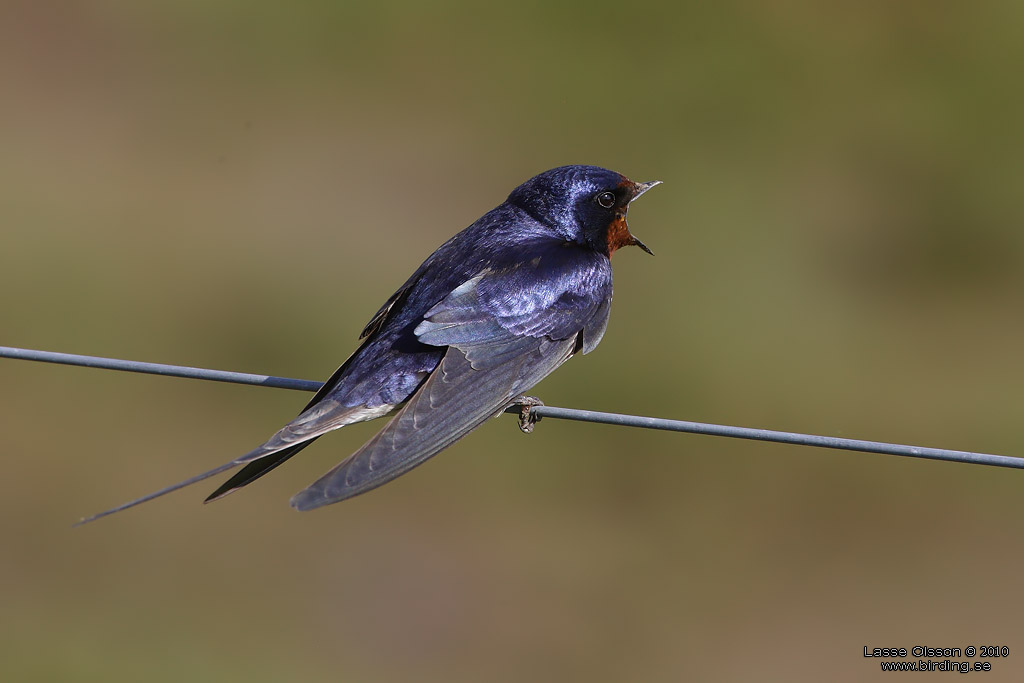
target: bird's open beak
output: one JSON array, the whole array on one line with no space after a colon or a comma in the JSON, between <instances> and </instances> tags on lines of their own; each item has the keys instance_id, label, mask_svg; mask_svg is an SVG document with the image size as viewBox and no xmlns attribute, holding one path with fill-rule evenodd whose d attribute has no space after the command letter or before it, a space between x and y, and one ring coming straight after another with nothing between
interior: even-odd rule
<instances>
[{"instance_id":1,"label":"bird's open beak","mask_svg":"<svg viewBox=\"0 0 1024 683\"><path fill-rule=\"evenodd\" d=\"M639 183L633 183L634 189L633 195L629 202L632 202L652 188L662 183L662 181L649 181L651 182Z\"/></svg>"},{"instance_id":2,"label":"bird's open beak","mask_svg":"<svg viewBox=\"0 0 1024 683\"><path fill-rule=\"evenodd\" d=\"M633 183L633 194L630 199L630 203L645 193L652 188L662 183L662 181L651 181L643 183ZM637 238L631 235L631 244L637 246L650 255L654 255L653 251Z\"/></svg>"}]
</instances>

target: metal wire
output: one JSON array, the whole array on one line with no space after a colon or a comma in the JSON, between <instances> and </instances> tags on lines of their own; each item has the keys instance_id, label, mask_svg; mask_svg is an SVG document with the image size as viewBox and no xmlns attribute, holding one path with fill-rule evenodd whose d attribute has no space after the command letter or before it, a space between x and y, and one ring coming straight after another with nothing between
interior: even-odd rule
<instances>
[{"instance_id":1,"label":"metal wire","mask_svg":"<svg viewBox=\"0 0 1024 683\"><path fill-rule=\"evenodd\" d=\"M546 406L532 406L528 408L531 419L549 418L681 432L837 449L1013 468L1024 469L1024 458L964 451L924 447L778 431L730 426ZM169 376L263 386L315 392L322 386L322 382L272 376L79 355L0 346L0 357ZM520 414L522 409L513 405L506 412Z\"/></svg>"},{"instance_id":2,"label":"metal wire","mask_svg":"<svg viewBox=\"0 0 1024 683\"><path fill-rule=\"evenodd\" d=\"M0 347L0 357L96 368L196 379L263 386L315 392L322 386L322 382L262 375L144 362L8 347Z\"/></svg>"}]
</instances>

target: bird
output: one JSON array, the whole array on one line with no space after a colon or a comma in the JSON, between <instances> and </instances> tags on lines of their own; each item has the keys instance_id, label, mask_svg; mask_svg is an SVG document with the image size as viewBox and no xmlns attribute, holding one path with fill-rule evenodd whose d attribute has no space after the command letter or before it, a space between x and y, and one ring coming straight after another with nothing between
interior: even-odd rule
<instances>
[{"instance_id":1,"label":"bird","mask_svg":"<svg viewBox=\"0 0 1024 683\"><path fill-rule=\"evenodd\" d=\"M358 347L321 387L298 416L255 449L216 468L77 522L83 524L134 506L237 467L241 467L204 501L218 500L264 476L329 431L396 412L386 426L361 447L289 501L294 509L309 510L351 498L391 481L440 452L510 406L539 404L525 393L575 354L592 352L606 332L613 292L611 257L620 248L634 245L653 256L653 252L630 232L626 219L630 203L661 182L634 182L616 172L592 165L567 165L539 173L514 189L505 201L444 243L390 296L362 330Z\"/></svg>"}]
</instances>

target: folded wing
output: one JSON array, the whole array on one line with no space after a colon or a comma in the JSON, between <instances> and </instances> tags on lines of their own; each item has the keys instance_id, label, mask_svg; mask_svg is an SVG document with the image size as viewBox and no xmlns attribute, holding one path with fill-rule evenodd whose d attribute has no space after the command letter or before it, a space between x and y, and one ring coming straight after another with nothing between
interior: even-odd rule
<instances>
[{"instance_id":1,"label":"folded wing","mask_svg":"<svg viewBox=\"0 0 1024 683\"><path fill-rule=\"evenodd\" d=\"M355 496L385 483L415 467L464 436L504 408L570 357L576 345L576 339L556 341L545 338L521 338L506 342L473 347L469 353L457 347L450 348L438 368L386 427L356 452L309 487L292 498L291 505L300 510L308 510ZM482 363L476 368L470 355Z\"/></svg>"},{"instance_id":2,"label":"folded wing","mask_svg":"<svg viewBox=\"0 0 1024 683\"><path fill-rule=\"evenodd\" d=\"M503 269L487 268L454 289L446 298L431 308L414 331L421 342L449 348L439 366L387 426L360 449L290 501L293 507L306 510L337 502L375 488L412 469L461 438L512 403L579 350L591 350L606 327L611 293L610 269L603 269L600 261L590 270L571 260L573 253L558 245L552 251Z\"/></svg>"}]
</instances>

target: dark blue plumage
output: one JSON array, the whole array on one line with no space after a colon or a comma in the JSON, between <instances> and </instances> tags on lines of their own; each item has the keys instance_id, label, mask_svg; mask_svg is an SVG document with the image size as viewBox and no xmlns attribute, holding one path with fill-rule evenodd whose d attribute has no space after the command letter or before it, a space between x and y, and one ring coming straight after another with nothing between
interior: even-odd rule
<instances>
[{"instance_id":1,"label":"dark blue plumage","mask_svg":"<svg viewBox=\"0 0 1024 683\"><path fill-rule=\"evenodd\" d=\"M419 464L499 412L579 350L586 354L597 346L606 329L612 296L611 253L626 244L648 249L629 233L625 218L629 203L656 183L635 183L607 169L579 165L554 168L523 183L501 204L437 249L376 313L362 333L362 343L297 417L255 450L220 467L88 519L94 519L150 499L238 465L245 465L207 499L217 499L265 474L323 434L347 424L378 417L402 406L390 423L368 443L292 500L293 507L308 509L344 499L380 485Z\"/></svg>"}]
</instances>

